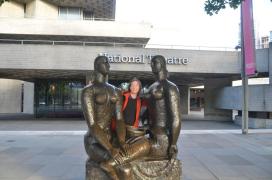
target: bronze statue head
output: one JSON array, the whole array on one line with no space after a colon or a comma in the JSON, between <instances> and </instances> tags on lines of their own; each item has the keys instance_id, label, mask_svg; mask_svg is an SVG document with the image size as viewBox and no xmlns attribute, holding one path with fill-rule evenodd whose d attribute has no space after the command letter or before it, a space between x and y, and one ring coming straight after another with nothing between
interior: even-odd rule
<instances>
[{"instance_id":1,"label":"bronze statue head","mask_svg":"<svg viewBox=\"0 0 272 180\"><path fill-rule=\"evenodd\" d=\"M151 65L152 71L154 75L159 76L158 78L161 79L161 78L166 79L167 76L166 61L164 57L160 55L155 55L157 56L152 57L151 61Z\"/></svg>"},{"instance_id":2,"label":"bronze statue head","mask_svg":"<svg viewBox=\"0 0 272 180\"><path fill-rule=\"evenodd\" d=\"M94 68L95 72L100 73L105 76L106 75L108 75L110 66L108 58L105 56L100 56L96 57L96 58L94 62Z\"/></svg>"}]
</instances>

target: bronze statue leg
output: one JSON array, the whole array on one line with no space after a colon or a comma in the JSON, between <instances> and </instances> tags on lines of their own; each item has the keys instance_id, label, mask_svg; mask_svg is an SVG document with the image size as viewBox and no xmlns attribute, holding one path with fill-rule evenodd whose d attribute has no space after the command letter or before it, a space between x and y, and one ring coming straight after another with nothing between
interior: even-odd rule
<instances>
[{"instance_id":1,"label":"bronze statue leg","mask_svg":"<svg viewBox=\"0 0 272 180\"><path fill-rule=\"evenodd\" d=\"M100 145L96 142L94 138L88 133L84 136L84 143L85 149L89 157L89 161L93 160L91 161L101 162L109 159L110 157L109 153Z\"/></svg>"},{"instance_id":2,"label":"bronze statue leg","mask_svg":"<svg viewBox=\"0 0 272 180\"><path fill-rule=\"evenodd\" d=\"M101 168L108 173L108 175L112 177L112 179L116 179L118 176L116 172L116 166L123 165L132 161L136 159L138 159L145 156L149 153L151 145L150 144L149 140L146 139L146 138L142 138L132 144L126 144L123 148L123 150L119 152L116 156L110 159L109 161L103 162L100 165ZM131 175L131 173L129 173L129 171L127 171L128 173L124 176L128 175L127 176Z\"/></svg>"},{"instance_id":3,"label":"bronze statue leg","mask_svg":"<svg viewBox=\"0 0 272 180\"><path fill-rule=\"evenodd\" d=\"M130 164L128 164L130 163L126 164L119 168L119 175L121 180L129 180L133 179L132 168Z\"/></svg>"}]
</instances>

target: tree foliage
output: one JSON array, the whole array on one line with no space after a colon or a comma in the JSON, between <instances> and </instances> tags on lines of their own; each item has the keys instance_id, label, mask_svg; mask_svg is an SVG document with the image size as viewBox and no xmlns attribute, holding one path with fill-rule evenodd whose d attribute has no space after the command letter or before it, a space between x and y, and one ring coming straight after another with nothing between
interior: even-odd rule
<instances>
[{"instance_id":1,"label":"tree foliage","mask_svg":"<svg viewBox=\"0 0 272 180\"><path fill-rule=\"evenodd\" d=\"M204 7L207 14L213 16L211 15L217 14L218 14L218 13L221 9L225 9L228 4L231 8L235 9L241 4L242 0L206 0L204 6L206 7Z\"/></svg>"},{"instance_id":2,"label":"tree foliage","mask_svg":"<svg viewBox=\"0 0 272 180\"><path fill-rule=\"evenodd\" d=\"M231 8L235 9L240 5L242 1L245 1L243 0L206 0L204 6L205 10L207 14L213 16L211 15L217 14L218 14L218 13L221 9L225 9L228 4ZM272 0L270 0L271 1L272 3Z\"/></svg>"}]
</instances>

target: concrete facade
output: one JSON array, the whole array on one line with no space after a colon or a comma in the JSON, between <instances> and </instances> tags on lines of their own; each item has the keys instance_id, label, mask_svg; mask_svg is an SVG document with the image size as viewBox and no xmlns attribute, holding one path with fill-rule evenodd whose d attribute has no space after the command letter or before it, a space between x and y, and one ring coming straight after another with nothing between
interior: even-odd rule
<instances>
[{"instance_id":1,"label":"concrete facade","mask_svg":"<svg viewBox=\"0 0 272 180\"><path fill-rule=\"evenodd\" d=\"M112 71L144 71L149 72L151 71L147 56L160 54L168 58L185 58L188 60L187 64L168 64L168 71L171 72L196 73L205 73L232 74L239 74L240 70L240 63L238 59L238 52L228 51L209 51L189 50L155 49L141 48L119 47L110 47L104 46L99 47L95 46L82 46L60 45L56 46L48 45L15 45L7 44L9 45L0 44L0 59L5 60L0 62L0 67L4 69L47 69L70 70L93 70L93 60L101 53L106 53L113 56L120 56L126 58L126 62L128 57L137 57L144 60L139 63L127 63L129 62L112 63L111 68ZM9 53L11 48L14 53Z\"/></svg>"},{"instance_id":2,"label":"concrete facade","mask_svg":"<svg viewBox=\"0 0 272 180\"><path fill-rule=\"evenodd\" d=\"M33 114L34 112L34 84L32 83L18 80L4 79L0 79L0 85L1 83L0 90L0 113L22 113ZM23 93L22 91L23 88Z\"/></svg>"},{"instance_id":3,"label":"concrete facade","mask_svg":"<svg viewBox=\"0 0 272 180\"><path fill-rule=\"evenodd\" d=\"M257 72L261 73L266 72L266 73L269 72L269 48L266 48L262 49L257 49L256 52L256 68Z\"/></svg>"},{"instance_id":4,"label":"concrete facade","mask_svg":"<svg viewBox=\"0 0 272 180\"><path fill-rule=\"evenodd\" d=\"M23 18L25 19L11 18L1 18L0 24L1 28L0 30L0 34L8 34L12 39L14 35L36 35L43 36L47 35L56 36L79 36L102 37L106 37L139 38L149 38L152 28L150 24L146 23L129 23L109 21L94 21L72 20L74 21L48 19L42 18L38 19L31 19ZM47 13L39 12L39 13L35 11L39 17L47 16ZM30 8L40 8L42 7L36 6ZM95 39L92 40L95 42Z\"/></svg>"},{"instance_id":5,"label":"concrete facade","mask_svg":"<svg viewBox=\"0 0 272 180\"><path fill-rule=\"evenodd\" d=\"M5 1L0 8L0 41L7 40L12 41L20 39L36 41L38 40L44 43L49 40L60 41L70 41L77 42L81 41L90 42L108 42L131 43L139 43L143 46L149 40L152 27L150 23L132 23L118 22L114 21L115 13L115 0L102 0L98 1L92 0L82 0L70 1L66 0L62 1L50 0L10 0L9 2ZM60 8L65 9L69 17L65 18L63 16L60 12Z\"/></svg>"},{"instance_id":6,"label":"concrete facade","mask_svg":"<svg viewBox=\"0 0 272 180\"><path fill-rule=\"evenodd\" d=\"M267 85L250 85L249 88L248 111L249 109L249 128L272 128L272 118L270 115L272 111L272 88L271 84ZM215 102L215 107L221 109L237 110L242 111L242 86L238 87L225 87L219 90ZM241 125L241 114L234 117L234 121L236 124Z\"/></svg>"},{"instance_id":7,"label":"concrete facade","mask_svg":"<svg viewBox=\"0 0 272 180\"><path fill-rule=\"evenodd\" d=\"M0 8L0 17L18 18L24 18L24 5L20 3L18 3L14 1L11 1L3 3L1 7Z\"/></svg>"},{"instance_id":8,"label":"concrete facade","mask_svg":"<svg viewBox=\"0 0 272 180\"><path fill-rule=\"evenodd\" d=\"M49 19L58 19L58 7L49 3L45 1L39 0L33 0L26 4L26 8L25 17L28 18Z\"/></svg>"},{"instance_id":9,"label":"concrete facade","mask_svg":"<svg viewBox=\"0 0 272 180\"><path fill-rule=\"evenodd\" d=\"M23 81L25 82L23 82L24 86L24 100L23 113L29 114L33 114L34 112L34 83L28 82Z\"/></svg>"},{"instance_id":10,"label":"concrete facade","mask_svg":"<svg viewBox=\"0 0 272 180\"><path fill-rule=\"evenodd\" d=\"M269 76L271 86L272 84L272 42L269 43L269 48L268 61L269 61L268 63L269 71Z\"/></svg>"},{"instance_id":11,"label":"concrete facade","mask_svg":"<svg viewBox=\"0 0 272 180\"><path fill-rule=\"evenodd\" d=\"M25 16L27 18L34 18L35 17L36 7L36 1L33 0L31 1L25 5L26 9Z\"/></svg>"},{"instance_id":12,"label":"concrete facade","mask_svg":"<svg viewBox=\"0 0 272 180\"><path fill-rule=\"evenodd\" d=\"M12 11L17 10L15 6L14 8L14 4L16 4L22 6L23 13L24 11L24 5L26 6L25 13L25 17L38 18L56 18L55 14L58 14L58 7L75 7L85 11L92 12L95 18L113 20L115 17L115 4L116 4L115 0L76 0L70 1L72 0L60 0L62 1L56 0L8 0L10 1L5 1L3 4L2 9L6 10L10 10L9 11L4 13L4 17L5 16L9 13L14 12ZM1 12L1 8L0 6L0 10ZM11 16L13 16L12 13Z\"/></svg>"},{"instance_id":13,"label":"concrete facade","mask_svg":"<svg viewBox=\"0 0 272 180\"><path fill-rule=\"evenodd\" d=\"M212 79L206 79L204 85L204 94L205 98L204 111L204 115L205 119L216 120L232 120L232 112L233 111L229 110L220 109L215 106L217 99L219 96L220 90L222 87L231 86L232 82L233 81L229 78L214 78Z\"/></svg>"},{"instance_id":14,"label":"concrete facade","mask_svg":"<svg viewBox=\"0 0 272 180\"><path fill-rule=\"evenodd\" d=\"M0 113L21 113L22 99L22 95L21 91L22 87L22 81L18 80L0 79L0 85L1 83L0 90Z\"/></svg>"},{"instance_id":15,"label":"concrete facade","mask_svg":"<svg viewBox=\"0 0 272 180\"><path fill-rule=\"evenodd\" d=\"M248 104L249 111L270 112L272 112L272 86L270 85L250 85L249 88L249 106ZM215 102L215 107L218 108L223 109L227 109L242 110L242 87L224 87L218 91L218 95Z\"/></svg>"},{"instance_id":16,"label":"concrete facade","mask_svg":"<svg viewBox=\"0 0 272 180\"><path fill-rule=\"evenodd\" d=\"M178 86L180 94L181 104L181 110L182 114L189 114L190 110L190 87L188 86Z\"/></svg>"}]
</instances>

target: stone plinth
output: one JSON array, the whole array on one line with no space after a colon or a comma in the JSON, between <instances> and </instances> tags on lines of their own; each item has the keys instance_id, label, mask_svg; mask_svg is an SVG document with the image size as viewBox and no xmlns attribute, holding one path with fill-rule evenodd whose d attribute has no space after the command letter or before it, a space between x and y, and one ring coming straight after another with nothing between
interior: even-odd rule
<instances>
[{"instance_id":1,"label":"stone plinth","mask_svg":"<svg viewBox=\"0 0 272 180\"><path fill-rule=\"evenodd\" d=\"M131 163L135 180L166 180L164 179L171 180L181 180L182 170L181 162L177 159L172 159L171 161L167 160L157 161L135 161Z\"/></svg>"},{"instance_id":2,"label":"stone plinth","mask_svg":"<svg viewBox=\"0 0 272 180\"><path fill-rule=\"evenodd\" d=\"M110 180L110 179L106 174L99 166L96 162L93 162L87 161L86 166L86 180Z\"/></svg>"},{"instance_id":3,"label":"stone plinth","mask_svg":"<svg viewBox=\"0 0 272 180\"><path fill-rule=\"evenodd\" d=\"M166 180L164 179L171 180L181 180L182 172L182 166L180 160L176 159L172 159L171 161L167 160L163 160L159 161L159 160L148 161L140 160L134 161L130 163L132 168L133 176L133 180ZM97 163L92 162L88 162L86 165L86 180L110 180L110 179L102 169L101 170L97 164Z\"/></svg>"}]
</instances>

